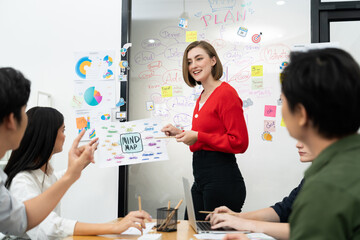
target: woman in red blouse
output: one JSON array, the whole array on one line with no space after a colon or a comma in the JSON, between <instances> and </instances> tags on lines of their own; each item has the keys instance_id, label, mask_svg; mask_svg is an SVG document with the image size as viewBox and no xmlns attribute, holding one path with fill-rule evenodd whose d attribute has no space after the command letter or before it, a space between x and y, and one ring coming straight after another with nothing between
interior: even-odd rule
<instances>
[{"instance_id":1,"label":"woman in red blouse","mask_svg":"<svg viewBox=\"0 0 360 240\"><path fill-rule=\"evenodd\" d=\"M242 101L239 97L235 89L227 83L219 80L223 73L223 68L219 58L212 45L204 41L192 42L185 50L183 60L183 74L184 80L190 87L194 87L198 84L203 86L203 90L196 103L193 115L192 124L192 129L189 131L182 131L170 124L163 127L162 131L169 136L175 136L178 142L182 142L190 146L190 149L193 153L193 165L194 183L191 189L197 220L202 220L207 216L204 214L199 214L199 210L206 210L211 211L217 207L223 205L227 206L234 211L241 211L246 195L246 190L243 178L236 162L235 154L245 152L248 146L248 134L246 125L243 114Z\"/></svg>"}]
</instances>

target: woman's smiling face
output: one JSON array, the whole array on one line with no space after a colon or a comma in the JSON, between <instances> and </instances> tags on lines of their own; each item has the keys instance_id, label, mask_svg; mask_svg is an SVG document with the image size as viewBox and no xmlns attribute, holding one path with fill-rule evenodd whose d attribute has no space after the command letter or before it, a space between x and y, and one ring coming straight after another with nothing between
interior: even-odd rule
<instances>
[{"instance_id":1,"label":"woman's smiling face","mask_svg":"<svg viewBox=\"0 0 360 240\"><path fill-rule=\"evenodd\" d=\"M211 58L209 56L205 50L203 48L199 47L195 47L188 52L188 69L190 74L196 81L201 82L205 81L209 79L213 78L212 73L212 68L216 63L216 59L215 57Z\"/></svg>"}]
</instances>

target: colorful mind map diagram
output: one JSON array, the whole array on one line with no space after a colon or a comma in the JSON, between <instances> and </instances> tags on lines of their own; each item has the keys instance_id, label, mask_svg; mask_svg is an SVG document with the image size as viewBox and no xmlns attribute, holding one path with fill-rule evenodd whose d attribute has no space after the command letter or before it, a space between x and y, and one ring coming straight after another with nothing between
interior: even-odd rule
<instances>
[{"instance_id":1,"label":"colorful mind map diagram","mask_svg":"<svg viewBox=\"0 0 360 240\"><path fill-rule=\"evenodd\" d=\"M157 119L145 119L126 122L107 122L98 127L97 135L99 138L98 155L99 157L95 160L100 167L112 167L116 166L158 161L168 160L168 156L165 142L164 135L160 130L162 126L161 124L161 120Z\"/></svg>"}]
</instances>

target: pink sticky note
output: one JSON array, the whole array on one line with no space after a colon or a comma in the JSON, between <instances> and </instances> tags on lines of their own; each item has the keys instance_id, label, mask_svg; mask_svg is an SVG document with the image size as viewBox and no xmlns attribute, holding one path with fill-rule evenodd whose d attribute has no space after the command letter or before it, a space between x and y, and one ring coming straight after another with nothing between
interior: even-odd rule
<instances>
[{"instance_id":1,"label":"pink sticky note","mask_svg":"<svg viewBox=\"0 0 360 240\"><path fill-rule=\"evenodd\" d=\"M265 105L265 107L264 116L269 117L276 117L276 106L272 105Z\"/></svg>"}]
</instances>

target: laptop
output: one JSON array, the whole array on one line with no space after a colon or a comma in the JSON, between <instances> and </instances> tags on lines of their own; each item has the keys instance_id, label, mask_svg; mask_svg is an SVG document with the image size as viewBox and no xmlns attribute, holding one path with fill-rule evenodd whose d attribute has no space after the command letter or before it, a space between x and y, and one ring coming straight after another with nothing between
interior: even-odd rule
<instances>
[{"instance_id":1,"label":"laptop","mask_svg":"<svg viewBox=\"0 0 360 240\"><path fill-rule=\"evenodd\" d=\"M196 221L195 216L194 207L191 193L189 180L183 177L183 184L185 197L186 205L189 221L190 224L196 233L220 233L224 234L229 233L249 233L249 231L241 231L233 229L225 229L221 228L217 229L211 229L211 225L209 221Z\"/></svg>"}]
</instances>

